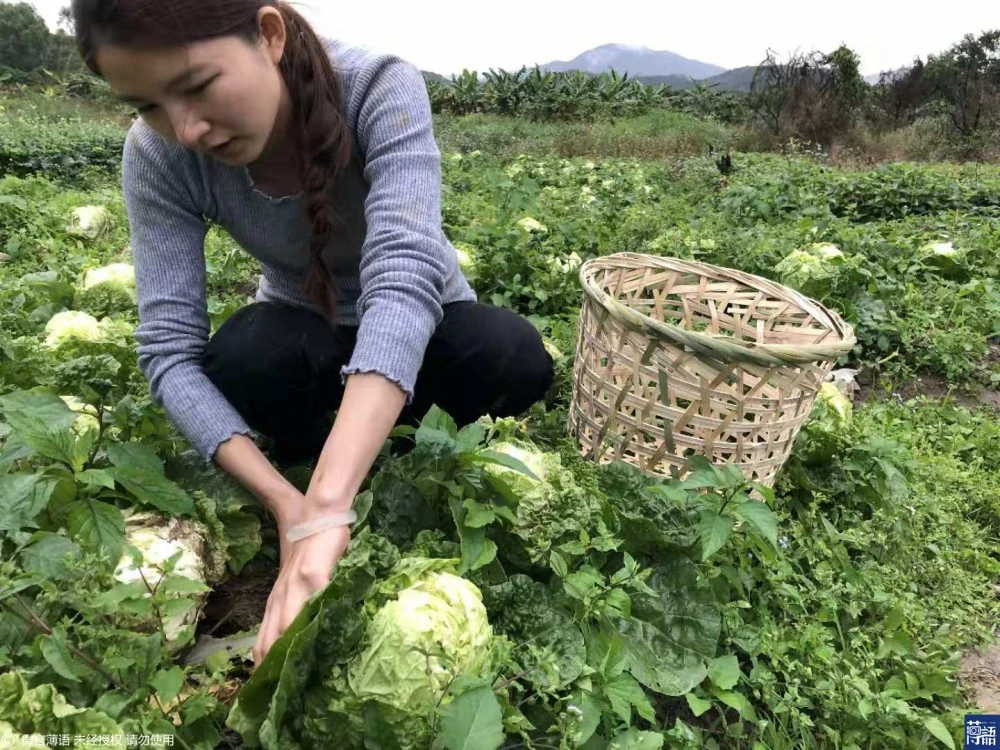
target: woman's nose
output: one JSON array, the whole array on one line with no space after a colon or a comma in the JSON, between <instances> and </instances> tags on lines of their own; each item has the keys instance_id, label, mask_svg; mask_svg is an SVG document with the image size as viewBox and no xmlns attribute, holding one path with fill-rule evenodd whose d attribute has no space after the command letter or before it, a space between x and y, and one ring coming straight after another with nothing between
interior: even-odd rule
<instances>
[{"instance_id":1,"label":"woman's nose","mask_svg":"<svg viewBox=\"0 0 1000 750\"><path fill-rule=\"evenodd\" d=\"M187 148L198 148L202 139L210 128L209 122L193 108L181 105L171 113L171 124L176 140Z\"/></svg>"}]
</instances>

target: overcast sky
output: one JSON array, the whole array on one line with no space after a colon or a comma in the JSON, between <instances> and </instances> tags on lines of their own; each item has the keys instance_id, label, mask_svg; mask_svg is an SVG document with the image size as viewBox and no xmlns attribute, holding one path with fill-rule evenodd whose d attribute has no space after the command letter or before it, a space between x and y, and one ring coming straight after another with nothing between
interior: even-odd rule
<instances>
[{"instance_id":1,"label":"overcast sky","mask_svg":"<svg viewBox=\"0 0 1000 750\"><path fill-rule=\"evenodd\" d=\"M423 69L449 75L467 68L484 72L490 68L517 69L524 65L569 59L604 42L641 45L729 68L758 63L770 47L782 55L797 50L831 51L843 42L860 54L865 75L908 64L917 56L940 52L967 34L1000 27L1000 12L991 0L954 0L921 10L912 0L843 0L815 3L787 0L720 0L710 3L621 0L597 4L598 13L582 13L579 2L567 0L508 0L476 3L472 0L378 0L372 5L351 1L307 0L293 3L325 35L402 56ZM54 30L60 6L68 5L68 0L30 0Z\"/></svg>"}]
</instances>

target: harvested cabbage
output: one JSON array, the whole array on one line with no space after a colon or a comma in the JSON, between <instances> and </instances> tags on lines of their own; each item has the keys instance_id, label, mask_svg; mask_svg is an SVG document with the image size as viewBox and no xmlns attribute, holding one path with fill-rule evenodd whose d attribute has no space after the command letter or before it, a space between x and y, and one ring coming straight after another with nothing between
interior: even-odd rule
<instances>
[{"instance_id":1,"label":"harvested cabbage","mask_svg":"<svg viewBox=\"0 0 1000 750\"><path fill-rule=\"evenodd\" d=\"M153 589L164 577L165 565L170 558L179 553L174 569L170 575L183 577L196 584L189 587L193 592L186 591L178 596L191 600L192 606L166 616L159 622L149 622L149 629L158 629L161 625L168 648L176 649L186 645L198 619L208 591L207 580L219 578L220 571L209 569L209 558L206 552L206 533L199 523L186 518L168 518L155 511L134 512L126 518L126 543L134 547L142 558L137 561L129 550L122 555L114 574L119 583L128 584L144 581Z\"/></svg>"}]
</instances>

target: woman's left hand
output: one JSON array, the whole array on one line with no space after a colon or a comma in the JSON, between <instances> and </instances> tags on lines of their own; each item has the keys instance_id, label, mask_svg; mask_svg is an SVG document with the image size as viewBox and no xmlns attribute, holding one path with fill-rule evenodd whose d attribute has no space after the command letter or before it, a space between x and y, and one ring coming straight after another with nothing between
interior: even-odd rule
<instances>
[{"instance_id":1,"label":"woman's left hand","mask_svg":"<svg viewBox=\"0 0 1000 750\"><path fill-rule=\"evenodd\" d=\"M252 654L255 668L260 665L274 643L287 629L299 614L310 597L330 582L333 570L347 549L350 539L350 526L343 526L330 529L291 543L287 560L282 560L280 573L267 600L266 610Z\"/></svg>"}]
</instances>

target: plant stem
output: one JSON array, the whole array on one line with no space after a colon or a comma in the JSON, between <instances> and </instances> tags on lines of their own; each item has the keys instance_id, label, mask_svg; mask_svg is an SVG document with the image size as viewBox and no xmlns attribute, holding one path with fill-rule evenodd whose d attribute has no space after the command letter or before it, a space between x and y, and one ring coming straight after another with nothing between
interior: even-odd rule
<instances>
[{"instance_id":1,"label":"plant stem","mask_svg":"<svg viewBox=\"0 0 1000 750\"><path fill-rule=\"evenodd\" d=\"M53 631L27 604L18 593L13 596L29 615L30 619L6 602L0 601L6 608L30 626L40 630L46 635L53 636ZM120 683L107 671L103 667L67 641L66 645L75 657L99 673L118 689L126 690L125 686Z\"/></svg>"}]
</instances>

